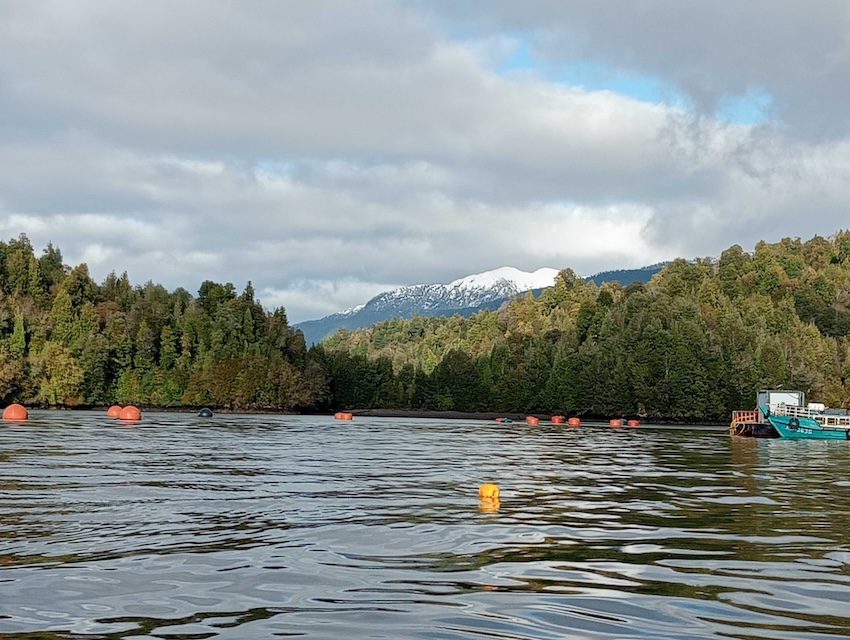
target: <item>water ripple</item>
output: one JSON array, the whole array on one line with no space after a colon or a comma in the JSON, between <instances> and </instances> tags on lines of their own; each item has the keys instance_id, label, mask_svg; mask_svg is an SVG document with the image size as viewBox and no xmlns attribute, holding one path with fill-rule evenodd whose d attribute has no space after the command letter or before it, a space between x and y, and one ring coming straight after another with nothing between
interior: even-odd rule
<instances>
[{"instance_id":1,"label":"water ripple","mask_svg":"<svg viewBox=\"0 0 850 640\"><path fill-rule=\"evenodd\" d=\"M477 639L765 638L805 640L846 637L850 624L850 483L844 479L850 456L846 442L732 441L715 428L648 428L636 430L510 425L468 421L358 419L343 425L323 416L218 416L210 421L183 414L148 414L140 425L129 428L95 412L34 412L29 423L0 425L0 633L3 638L253 638L257 637ZM479 509L476 486L486 481L497 482L502 490L499 508Z\"/></svg>"}]
</instances>

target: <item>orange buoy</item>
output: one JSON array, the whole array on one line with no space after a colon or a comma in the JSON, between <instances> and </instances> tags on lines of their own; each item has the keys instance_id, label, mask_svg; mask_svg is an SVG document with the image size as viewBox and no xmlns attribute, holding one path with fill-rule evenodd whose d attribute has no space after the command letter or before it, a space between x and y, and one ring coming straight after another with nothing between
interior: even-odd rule
<instances>
[{"instance_id":1,"label":"orange buoy","mask_svg":"<svg viewBox=\"0 0 850 640\"><path fill-rule=\"evenodd\" d=\"M334 414L334 418L338 420L352 420L353 418L353 414L349 412L338 412Z\"/></svg>"},{"instance_id":2,"label":"orange buoy","mask_svg":"<svg viewBox=\"0 0 850 640\"><path fill-rule=\"evenodd\" d=\"M107 412L107 416L117 418L123 408L119 405L113 405L108 408Z\"/></svg>"},{"instance_id":3,"label":"orange buoy","mask_svg":"<svg viewBox=\"0 0 850 640\"><path fill-rule=\"evenodd\" d=\"M129 405L122 408L119 413L118 418L125 421L136 421L141 419L141 411L136 407L132 405Z\"/></svg>"},{"instance_id":4,"label":"orange buoy","mask_svg":"<svg viewBox=\"0 0 850 640\"><path fill-rule=\"evenodd\" d=\"M555 424L563 424L565 420L564 416L560 415L553 415L551 418L551 422Z\"/></svg>"},{"instance_id":5,"label":"orange buoy","mask_svg":"<svg viewBox=\"0 0 850 640\"><path fill-rule=\"evenodd\" d=\"M535 426L539 425L539 418L538 418L534 416L527 416L526 419L526 423L530 425L531 426Z\"/></svg>"},{"instance_id":6,"label":"orange buoy","mask_svg":"<svg viewBox=\"0 0 850 640\"><path fill-rule=\"evenodd\" d=\"M626 423L628 427L639 427L641 423L637 420L630 420Z\"/></svg>"},{"instance_id":7,"label":"orange buoy","mask_svg":"<svg viewBox=\"0 0 850 640\"><path fill-rule=\"evenodd\" d=\"M609 420L609 425L614 428L618 428L622 426L622 420L620 419L613 419Z\"/></svg>"},{"instance_id":8,"label":"orange buoy","mask_svg":"<svg viewBox=\"0 0 850 640\"><path fill-rule=\"evenodd\" d=\"M576 427L580 426L581 422L581 420L577 417L570 417L567 422L568 425L572 427Z\"/></svg>"},{"instance_id":9,"label":"orange buoy","mask_svg":"<svg viewBox=\"0 0 850 640\"><path fill-rule=\"evenodd\" d=\"M15 404L8 405L3 411L2 416L4 420L17 421L24 421L28 419L28 412L26 408L19 404L13 403Z\"/></svg>"}]
</instances>

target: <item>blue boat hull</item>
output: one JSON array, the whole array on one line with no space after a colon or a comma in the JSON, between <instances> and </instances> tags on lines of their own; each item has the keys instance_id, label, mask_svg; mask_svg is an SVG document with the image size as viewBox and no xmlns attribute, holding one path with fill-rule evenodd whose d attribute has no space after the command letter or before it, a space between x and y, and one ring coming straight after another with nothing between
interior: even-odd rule
<instances>
[{"instance_id":1,"label":"blue boat hull","mask_svg":"<svg viewBox=\"0 0 850 640\"><path fill-rule=\"evenodd\" d=\"M805 439L850 440L850 429L824 428L813 419L805 417L797 417L771 414L766 417L782 438Z\"/></svg>"}]
</instances>

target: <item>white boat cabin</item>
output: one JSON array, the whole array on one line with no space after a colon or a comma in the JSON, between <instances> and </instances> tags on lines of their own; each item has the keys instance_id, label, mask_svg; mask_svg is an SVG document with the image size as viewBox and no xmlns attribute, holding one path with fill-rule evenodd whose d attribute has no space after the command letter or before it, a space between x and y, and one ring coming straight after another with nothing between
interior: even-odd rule
<instances>
[{"instance_id":1,"label":"white boat cabin","mask_svg":"<svg viewBox=\"0 0 850 640\"><path fill-rule=\"evenodd\" d=\"M762 407L769 407L771 411L774 411L774 407L781 405L792 407L805 407L805 393L801 391L776 389L764 389L758 391L757 398L756 409L758 413L758 422L763 424L767 422L766 417L762 411Z\"/></svg>"}]
</instances>

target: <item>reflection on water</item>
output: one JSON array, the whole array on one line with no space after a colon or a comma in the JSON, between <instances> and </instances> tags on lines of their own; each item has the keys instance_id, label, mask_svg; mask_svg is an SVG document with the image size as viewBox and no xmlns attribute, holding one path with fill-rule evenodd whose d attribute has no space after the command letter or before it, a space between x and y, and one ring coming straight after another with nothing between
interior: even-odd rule
<instances>
[{"instance_id":1,"label":"reflection on water","mask_svg":"<svg viewBox=\"0 0 850 640\"><path fill-rule=\"evenodd\" d=\"M364 419L340 424L329 417L149 415L136 427L124 427L102 414L34 412L28 424L0 423L0 638L257 638L296 635L314 638L595 638L837 638L850 634L850 442L729 440L719 429L643 428L636 430L432 420ZM493 481L502 489L498 508L480 508L478 486Z\"/></svg>"}]
</instances>

